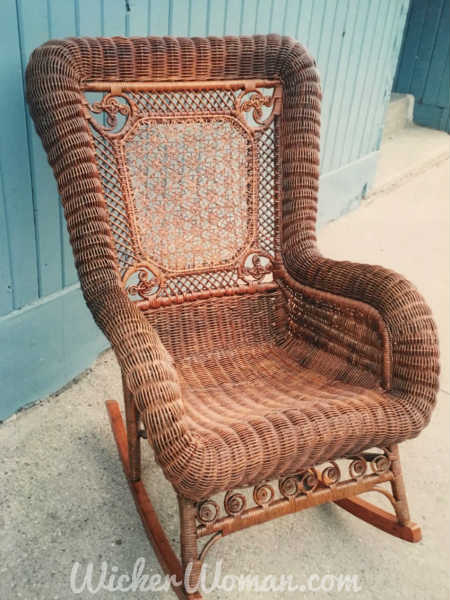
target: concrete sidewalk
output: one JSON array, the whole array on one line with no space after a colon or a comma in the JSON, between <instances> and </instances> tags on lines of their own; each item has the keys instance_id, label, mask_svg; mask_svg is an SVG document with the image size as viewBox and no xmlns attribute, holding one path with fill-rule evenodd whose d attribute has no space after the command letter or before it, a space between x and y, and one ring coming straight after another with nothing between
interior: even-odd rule
<instances>
[{"instance_id":1,"label":"concrete sidewalk","mask_svg":"<svg viewBox=\"0 0 450 600\"><path fill-rule=\"evenodd\" d=\"M418 285L433 309L440 330L443 369L439 399L431 424L417 439L401 444L403 463L412 517L423 527L423 541L414 545L392 538L334 506L327 505L267 523L221 540L208 555L209 564L223 557L223 574L293 575L300 584L313 575L357 575L362 591L343 593L332 592L264 594L267 598L324 600L333 597L371 599L443 600L448 598L449 530L449 312L449 207L448 188L449 162L440 157L423 169L416 167L403 180L393 179L358 210L325 227L318 236L322 252L332 257L382 264L400 271ZM120 573L131 573L137 558L146 557L146 574L161 572L139 520L118 461L104 406L106 398L120 398L120 375L114 358L109 350L74 384L61 393L15 416L0 427L0 442L2 451L1 528L0 599L51 600L133 598L172 599L173 593L114 593L106 591L76 595L70 591L70 575L74 562L94 564L94 582L98 579L102 560L118 567ZM177 548L178 525L175 496L154 463L146 444L144 452L144 476L167 533ZM207 597L213 599L234 598L259 600L261 594L215 592Z\"/></svg>"}]
</instances>

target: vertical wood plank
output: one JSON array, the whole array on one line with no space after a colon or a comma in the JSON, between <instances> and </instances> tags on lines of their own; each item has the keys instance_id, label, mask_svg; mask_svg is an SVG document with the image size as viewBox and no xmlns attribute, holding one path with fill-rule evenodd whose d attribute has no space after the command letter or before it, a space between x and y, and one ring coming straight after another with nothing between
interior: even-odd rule
<instances>
[{"instance_id":1,"label":"vertical wood plank","mask_svg":"<svg viewBox=\"0 0 450 600\"><path fill-rule=\"evenodd\" d=\"M400 58L397 68L393 90L402 93L411 93L415 96L414 121L421 125L449 131L449 122L448 124L450 76L448 63L449 47L450 41L448 31L450 15L450 2L446 0L411 0L409 13L404 35Z\"/></svg>"},{"instance_id":2,"label":"vertical wood plank","mask_svg":"<svg viewBox=\"0 0 450 600\"><path fill-rule=\"evenodd\" d=\"M159 0L151 0L150 7L150 28L149 35L167 35L169 30L169 2L162 2Z\"/></svg>"},{"instance_id":3,"label":"vertical wood plank","mask_svg":"<svg viewBox=\"0 0 450 600\"><path fill-rule=\"evenodd\" d=\"M189 36L189 0L179 0L174 2L171 13L171 17L170 34L176 36Z\"/></svg>"},{"instance_id":4,"label":"vertical wood plank","mask_svg":"<svg viewBox=\"0 0 450 600\"><path fill-rule=\"evenodd\" d=\"M103 0L74 0L74 9L76 21L75 27L77 32L76 35L90 37L101 36L105 35L103 24L103 11L104 7Z\"/></svg>"},{"instance_id":5,"label":"vertical wood plank","mask_svg":"<svg viewBox=\"0 0 450 600\"><path fill-rule=\"evenodd\" d=\"M333 35L338 13L338 8L339 0L326 0L326 8L323 15L323 19L321 25L321 30L318 50L316 55L316 59L320 70L322 84L324 91L324 99L327 92L325 84L327 76L329 59L333 49L334 52L333 43Z\"/></svg>"},{"instance_id":6,"label":"vertical wood plank","mask_svg":"<svg viewBox=\"0 0 450 600\"><path fill-rule=\"evenodd\" d=\"M150 13L150 5L149 0L133 0L129 2L130 10L128 16L129 29L128 33L129 35L138 37L140 36L144 37L148 35Z\"/></svg>"},{"instance_id":7,"label":"vertical wood plank","mask_svg":"<svg viewBox=\"0 0 450 600\"><path fill-rule=\"evenodd\" d=\"M239 35L241 27L241 21L243 10L243 0L226 0L225 11L225 35Z\"/></svg>"},{"instance_id":8,"label":"vertical wood plank","mask_svg":"<svg viewBox=\"0 0 450 600\"><path fill-rule=\"evenodd\" d=\"M434 39L434 43L427 70L424 88L421 99L424 104L431 104L443 107L449 107L449 89L450 87L448 62L450 42L449 35L450 7L450 2L444 0L440 15L435 14L434 19L438 25Z\"/></svg>"},{"instance_id":9,"label":"vertical wood plank","mask_svg":"<svg viewBox=\"0 0 450 600\"><path fill-rule=\"evenodd\" d=\"M226 25L225 20L226 16L227 0L209 0L209 10L208 35L215 36L223 36L225 33L225 29Z\"/></svg>"},{"instance_id":10,"label":"vertical wood plank","mask_svg":"<svg viewBox=\"0 0 450 600\"><path fill-rule=\"evenodd\" d=\"M39 296L43 297L62 288L62 267L60 257L60 216L59 201L56 184L43 149L27 110L26 118L32 181L32 188L35 216L37 257L38 261L38 284ZM17 0L19 31L23 67L25 67L33 49L49 39L49 20L48 5L46 0Z\"/></svg>"},{"instance_id":11,"label":"vertical wood plank","mask_svg":"<svg viewBox=\"0 0 450 600\"><path fill-rule=\"evenodd\" d=\"M424 22L418 46L410 87L410 91L415 97L417 102L422 102L433 52L436 43L436 39L439 29L440 18L444 4L448 4L448 0L436 0L432 1L424 2L425 8ZM448 36L449 23L447 18L447 38Z\"/></svg>"},{"instance_id":12,"label":"vertical wood plank","mask_svg":"<svg viewBox=\"0 0 450 600\"><path fill-rule=\"evenodd\" d=\"M314 10L314 0L302 0L299 8L299 12L297 20L297 28L295 36L311 53L309 34L311 23L312 18Z\"/></svg>"},{"instance_id":13,"label":"vertical wood plank","mask_svg":"<svg viewBox=\"0 0 450 600\"><path fill-rule=\"evenodd\" d=\"M338 138L338 131L341 136L346 134L341 124L345 121L347 113L343 110L344 100L351 98L351 89L348 82L354 68L358 53L355 48L361 49L355 37L358 21L358 15L364 11L360 10L361 4L359 0L350 0L348 6L348 11L344 22L341 36L342 38L342 46L334 68L335 76L335 83L332 95L334 99L329 107L328 126L323 138L322 169L325 172L332 170L336 161L334 153L336 142Z\"/></svg>"},{"instance_id":14,"label":"vertical wood plank","mask_svg":"<svg viewBox=\"0 0 450 600\"><path fill-rule=\"evenodd\" d=\"M49 22L49 38L62 38L77 35L76 13L74 0L48 0ZM75 267L72 249L70 245L68 232L63 213L61 202L58 202L60 230L61 261L62 277L62 287L72 286L78 279Z\"/></svg>"},{"instance_id":15,"label":"vertical wood plank","mask_svg":"<svg viewBox=\"0 0 450 600\"><path fill-rule=\"evenodd\" d=\"M254 23L254 33L259 34L266 34L270 32L271 23L271 19L273 6L272 0L259 0L259 1L255 8L255 13L253 21Z\"/></svg>"},{"instance_id":16,"label":"vertical wood plank","mask_svg":"<svg viewBox=\"0 0 450 600\"><path fill-rule=\"evenodd\" d=\"M399 68L398 91L405 91L409 90L411 85L419 48L420 40L424 26L427 7L427 3L421 0L418 2L413 2L408 22L408 26L405 37L405 44L402 52L401 61Z\"/></svg>"},{"instance_id":17,"label":"vertical wood plank","mask_svg":"<svg viewBox=\"0 0 450 600\"><path fill-rule=\"evenodd\" d=\"M367 90L371 81L375 60L374 55L377 46L376 41L380 33L376 26L380 24L379 13L383 7L382 0L378 2L370 2L368 8L369 8L362 51L354 88L352 91L352 100L350 109L348 126L342 150L342 165L348 164L355 159L354 146L354 141L364 123L364 109L366 106Z\"/></svg>"},{"instance_id":18,"label":"vertical wood plank","mask_svg":"<svg viewBox=\"0 0 450 600\"><path fill-rule=\"evenodd\" d=\"M316 1L312 3L312 12L309 24L307 43L309 51L315 58L317 60L323 24L327 7L327 0L322 0L319 2Z\"/></svg>"},{"instance_id":19,"label":"vertical wood plank","mask_svg":"<svg viewBox=\"0 0 450 600\"><path fill-rule=\"evenodd\" d=\"M357 82L361 79L360 68L363 47L366 43L366 29L369 19L369 8L367 4L356 0L358 14L353 38L349 51L350 57L347 58L347 72L343 85L341 104L336 120L338 122L336 133L330 133L328 143L329 147L324 147L324 151L330 159L324 167L324 172L331 171L339 168L344 164L343 155L346 140L349 135L350 127L354 115L355 97Z\"/></svg>"},{"instance_id":20,"label":"vertical wood plank","mask_svg":"<svg viewBox=\"0 0 450 600\"><path fill-rule=\"evenodd\" d=\"M255 33L256 19L258 4L258 0L244 0L243 4L243 8L241 26L241 35L251 35Z\"/></svg>"},{"instance_id":21,"label":"vertical wood plank","mask_svg":"<svg viewBox=\"0 0 450 600\"><path fill-rule=\"evenodd\" d=\"M402 2L399 7L397 5L393 17L393 28L390 36L391 42L386 49L384 64L381 75L379 89L380 96L376 98L377 104L373 110L374 114L371 125L372 133L367 135L364 148L366 152L379 149L381 143L385 119L386 111L388 107L391 95L396 67L398 60L408 9L408 2Z\"/></svg>"},{"instance_id":22,"label":"vertical wood plank","mask_svg":"<svg viewBox=\"0 0 450 600\"><path fill-rule=\"evenodd\" d=\"M77 35L77 29L75 19L76 12L74 0L48 0L47 4L48 8L48 30L50 38L60 38ZM83 0L78 0L78 2L83 2Z\"/></svg>"},{"instance_id":23,"label":"vertical wood plank","mask_svg":"<svg viewBox=\"0 0 450 600\"><path fill-rule=\"evenodd\" d=\"M16 5L14 0L4 0L2 18L0 22L0 79L7 92L0 95L0 111L3 116L2 133L0 137L0 153L3 177L2 191L4 204L5 216L8 220L9 254L2 255L2 262L9 261L7 268L10 272L12 308L18 309L38 298L38 278L34 215L30 169L28 157L27 124L25 117L24 89L22 75L22 56L18 31Z\"/></svg>"},{"instance_id":24,"label":"vertical wood plank","mask_svg":"<svg viewBox=\"0 0 450 600\"><path fill-rule=\"evenodd\" d=\"M208 0L191 0L190 13L190 35L194 37L201 37L207 35L208 15Z\"/></svg>"},{"instance_id":25,"label":"vertical wood plank","mask_svg":"<svg viewBox=\"0 0 450 600\"><path fill-rule=\"evenodd\" d=\"M337 101L335 86L338 74L343 71L344 66L341 62L341 54L345 39L345 22L347 18L349 6L348 0L340 0L339 4L336 4L334 16L331 30L329 34L324 33L330 38L329 47L326 60L326 66L322 67L323 75L322 85L324 90L323 101L322 133L323 147L326 147L332 115L332 110ZM323 173L324 167L325 150L322 154L321 169Z\"/></svg>"},{"instance_id":26,"label":"vertical wood plank","mask_svg":"<svg viewBox=\"0 0 450 600\"><path fill-rule=\"evenodd\" d=\"M302 0L287 0L285 7L285 12L283 24L283 34L293 37L297 36L299 17L302 7Z\"/></svg>"},{"instance_id":27,"label":"vertical wood plank","mask_svg":"<svg viewBox=\"0 0 450 600\"><path fill-rule=\"evenodd\" d=\"M448 114L448 109L450 102L450 53L448 47L446 57L441 66L436 59L437 65L433 64L433 68L435 68L438 73L438 68L441 67L441 75L438 80L440 83L437 95L435 101L437 105L446 109ZM433 86L430 82L430 97L434 99L435 95L432 89ZM428 101L428 97L426 95L423 102ZM432 76L430 73L430 79Z\"/></svg>"},{"instance_id":28,"label":"vertical wood plank","mask_svg":"<svg viewBox=\"0 0 450 600\"><path fill-rule=\"evenodd\" d=\"M5 200L4 187L1 159L2 158L0 154L0 229L1 233L0 238L0 316L7 314L12 311L14 306L13 289L13 284L11 262L12 255L11 254L10 241L9 224Z\"/></svg>"},{"instance_id":29,"label":"vertical wood plank","mask_svg":"<svg viewBox=\"0 0 450 600\"><path fill-rule=\"evenodd\" d=\"M128 12L126 9L126 4L124 0L108 0L103 6L102 14L103 22L103 35L107 37L110 36L122 36L128 34Z\"/></svg>"},{"instance_id":30,"label":"vertical wood plank","mask_svg":"<svg viewBox=\"0 0 450 600\"><path fill-rule=\"evenodd\" d=\"M271 22L270 24L271 32L276 33L281 33L285 19L285 12L286 8L287 0L274 0L272 7L271 16Z\"/></svg>"},{"instance_id":31,"label":"vertical wood plank","mask_svg":"<svg viewBox=\"0 0 450 600\"><path fill-rule=\"evenodd\" d=\"M386 88L386 62L392 50L392 43L388 42L393 40L396 22L399 15L399 5L386 0L386 7L381 20L382 28L378 41L377 58L370 87L367 91L368 95L365 102L365 117L364 122L359 129L359 135L354 141L354 158L373 152L379 147L382 131L382 123L376 120L376 110L378 106L385 107L390 97L391 87ZM357 143L359 140L359 147Z\"/></svg>"}]
</instances>

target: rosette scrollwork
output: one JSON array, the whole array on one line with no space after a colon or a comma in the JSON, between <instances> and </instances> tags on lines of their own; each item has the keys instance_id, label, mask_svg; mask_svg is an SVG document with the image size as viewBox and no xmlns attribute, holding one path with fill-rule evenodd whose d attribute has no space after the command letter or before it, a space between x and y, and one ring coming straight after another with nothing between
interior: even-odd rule
<instances>
[{"instance_id":1,"label":"rosette scrollwork","mask_svg":"<svg viewBox=\"0 0 450 600\"><path fill-rule=\"evenodd\" d=\"M323 484L327 487L332 487L337 484L340 480L341 476L341 472L338 464L334 461L330 461L330 465L324 468L321 473L321 480Z\"/></svg>"},{"instance_id":2,"label":"rosette scrollwork","mask_svg":"<svg viewBox=\"0 0 450 600\"><path fill-rule=\"evenodd\" d=\"M211 524L215 522L219 514L219 508L218 504L214 501L209 499L200 503L197 507L197 519L202 523L206 525Z\"/></svg>"},{"instance_id":3,"label":"rosette scrollwork","mask_svg":"<svg viewBox=\"0 0 450 600\"><path fill-rule=\"evenodd\" d=\"M380 454L375 456L371 459L370 464L372 471L377 474L384 473L390 470L391 462L389 457L384 454Z\"/></svg>"},{"instance_id":4,"label":"rosette scrollwork","mask_svg":"<svg viewBox=\"0 0 450 600\"><path fill-rule=\"evenodd\" d=\"M122 94L107 93L101 100L88 105L89 109L92 113L98 114L105 113L106 117L106 126L101 127L98 120L92 118L91 121L94 125L106 132L113 133L120 133L124 128L128 119L133 113L135 109L134 103L126 96Z\"/></svg>"},{"instance_id":5,"label":"rosette scrollwork","mask_svg":"<svg viewBox=\"0 0 450 600\"><path fill-rule=\"evenodd\" d=\"M226 494L224 500L224 509L226 513L230 516L234 517L239 515L245 510L246 506L246 500L245 496L241 493L236 492L229 490Z\"/></svg>"},{"instance_id":6,"label":"rosette scrollwork","mask_svg":"<svg viewBox=\"0 0 450 600\"><path fill-rule=\"evenodd\" d=\"M367 470L367 462L363 456L358 456L356 457L352 457L348 467L349 471L349 474L352 479L358 479L364 476Z\"/></svg>"},{"instance_id":7,"label":"rosette scrollwork","mask_svg":"<svg viewBox=\"0 0 450 600\"><path fill-rule=\"evenodd\" d=\"M253 497L255 504L262 507L267 506L271 503L273 499L275 494L274 490L272 486L266 483L263 483L256 486L253 491Z\"/></svg>"},{"instance_id":8,"label":"rosette scrollwork","mask_svg":"<svg viewBox=\"0 0 450 600\"><path fill-rule=\"evenodd\" d=\"M280 479L279 482L279 490L282 496L286 498L293 497L301 494L305 494L307 495L315 491L320 482L317 470L313 467L295 475L289 475Z\"/></svg>"},{"instance_id":9,"label":"rosette scrollwork","mask_svg":"<svg viewBox=\"0 0 450 600\"><path fill-rule=\"evenodd\" d=\"M239 278L247 283L258 282L262 281L265 278L272 273L273 269L272 259L271 255L260 250L255 250L247 254L239 266L238 272Z\"/></svg>"},{"instance_id":10,"label":"rosette scrollwork","mask_svg":"<svg viewBox=\"0 0 450 600\"><path fill-rule=\"evenodd\" d=\"M286 498L293 497L297 495L299 491L299 485L298 478L295 474L291 476L287 476L279 480L279 490L282 496Z\"/></svg>"},{"instance_id":11,"label":"rosette scrollwork","mask_svg":"<svg viewBox=\"0 0 450 600\"><path fill-rule=\"evenodd\" d=\"M300 483L300 491L305 494L309 494L315 491L319 484L319 476L317 471L315 468L311 468L301 473L299 477Z\"/></svg>"},{"instance_id":12,"label":"rosette scrollwork","mask_svg":"<svg viewBox=\"0 0 450 600\"><path fill-rule=\"evenodd\" d=\"M281 88L275 87L271 95L265 95L260 89L248 90L244 90L236 97L235 104L236 111L239 117L245 124L253 129L262 129L268 126L271 122L276 114L279 114L281 107Z\"/></svg>"},{"instance_id":13,"label":"rosette scrollwork","mask_svg":"<svg viewBox=\"0 0 450 600\"><path fill-rule=\"evenodd\" d=\"M134 297L138 296L142 299L148 299L155 295L160 289L162 282L162 278L160 274L153 269L146 265L142 264L133 267L125 274L124 279L126 290L130 297Z\"/></svg>"}]
</instances>

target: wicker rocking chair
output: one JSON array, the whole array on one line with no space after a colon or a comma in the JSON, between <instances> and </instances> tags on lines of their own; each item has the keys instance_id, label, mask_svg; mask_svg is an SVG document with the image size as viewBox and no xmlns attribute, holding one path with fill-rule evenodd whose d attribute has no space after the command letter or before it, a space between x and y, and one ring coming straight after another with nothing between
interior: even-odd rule
<instances>
[{"instance_id":1,"label":"wicker rocking chair","mask_svg":"<svg viewBox=\"0 0 450 600\"><path fill-rule=\"evenodd\" d=\"M420 540L420 528L410 521L397 444L418 434L429 421L438 385L438 350L435 326L428 308L415 288L402 277L381 267L335 261L322 257L316 247L315 228L319 157L320 87L314 61L300 44L289 38L271 35L236 38L115 38L52 40L34 51L27 69L27 92L31 113L57 179L84 297L96 321L110 341L122 369L126 420L126 431L116 402L107 405L121 460L142 521L164 569L180 579L190 564L188 584L195 588L206 551L221 537L267 520L331 501L384 531L412 542ZM181 526L181 564L169 545L140 478L140 438L148 438L157 461L178 496ZM394 507L392 515L358 497L373 489L383 493ZM199 597L199 593L177 587L179 597ZM252 498L242 489L253 487Z\"/></svg>"}]
</instances>

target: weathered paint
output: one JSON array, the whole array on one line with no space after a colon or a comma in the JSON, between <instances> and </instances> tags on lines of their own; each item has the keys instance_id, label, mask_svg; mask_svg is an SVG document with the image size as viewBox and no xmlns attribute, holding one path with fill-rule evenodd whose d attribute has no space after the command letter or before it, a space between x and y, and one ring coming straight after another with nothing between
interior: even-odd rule
<instances>
[{"instance_id":1,"label":"weathered paint","mask_svg":"<svg viewBox=\"0 0 450 600\"><path fill-rule=\"evenodd\" d=\"M0 379L3 389L0 418L5 418L19 408L57 389L90 364L107 342L96 328L82 300L54 180L24 104L23 72L32 49L51 37L114 35L234 35L275 32L292 36L302 41L317 59L323 86L322 177L318 223L325 223L357 205L370 184L374 173L385 107L389 96L408 6L407 0L127 0L3 0L0 6L0 69L4 93L0 97L4 125L0 142L0 316Z\"/></svg>"},{"instance_id":2,"label":"weathered paint","mask_svg":"<svg viewBox=\"0 0 450 600\"><path fill-rule=\"evenodd\" d=\"M418 124L450 132L449 106L450 86L450 64L449 60L450 38L449 31L450 9L450 0L412 0L408 16L401 52L394 84L393 91L403 93L411 93L415 96L414 121Z\"/></svg>"}]
</instances>

